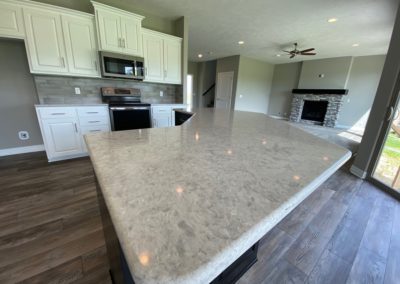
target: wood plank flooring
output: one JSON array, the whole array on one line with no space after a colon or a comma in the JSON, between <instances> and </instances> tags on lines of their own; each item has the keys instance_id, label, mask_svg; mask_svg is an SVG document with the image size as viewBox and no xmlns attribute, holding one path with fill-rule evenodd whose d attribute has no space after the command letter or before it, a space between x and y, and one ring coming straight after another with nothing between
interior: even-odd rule
<instances>
[{"instance_id":1,"label":"wood plank flooring","mask_svg":"<svg viewBox=\"0 0 400 284\"><path fill-rule=\"evenodd\" d=\"M111 283L108 273L108 265L91 164L88 158L48 164L44 152L0 158L0 283ZM342 169L321 186L261 240L259 248L259 260L237 283L400 283L400 203L376 188L369 183L356 178Z\"/></svg>"},{"instance_id":2,"label":"wood plank flooring","mask_svg":"<svg viewBox=\"0 0 400 284\"><path fill-rule=\"evenodd\" d=\"M93 173L91 164L88 158L49 164L44 153L38 153L0 158L0 283L111 283L108 271L108 265L100 215L97 200Z\"/></svg>"}]
</instances>

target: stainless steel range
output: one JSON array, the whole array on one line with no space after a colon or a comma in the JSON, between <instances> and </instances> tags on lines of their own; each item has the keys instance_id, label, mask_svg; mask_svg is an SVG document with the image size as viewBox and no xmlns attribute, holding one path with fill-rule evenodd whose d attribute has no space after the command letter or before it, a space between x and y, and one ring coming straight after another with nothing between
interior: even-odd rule
<instances>
[{"instance_id":1,"label":"stainless steel range","mask_svg":"<svg viewBox=\"0 0 400 284\"><path fill-rule=\"evenodd\" d=\"M102 101L109 104L112 131L118 131L136 129L140 129L151 128L151 119L150 104L142 103L141 100L141 93L139 89L127 88L117 88L108 87L104 88L101 88L102 97Z\"/></svg>"}]
</instances>

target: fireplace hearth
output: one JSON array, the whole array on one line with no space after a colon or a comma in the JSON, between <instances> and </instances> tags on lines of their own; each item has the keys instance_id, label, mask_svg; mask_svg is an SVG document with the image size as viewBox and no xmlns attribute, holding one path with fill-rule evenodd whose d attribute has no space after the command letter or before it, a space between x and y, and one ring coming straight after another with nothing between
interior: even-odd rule
<instances>
[{"instance_id":1,"label":"fireplace hearth","mask_svg":"<svg viewBox=\"0 0 400 284\"><path fill-rule=\"evenodd\" d=\"M319 89L315 90L295 89L293 91L294 96L292 101L292 105L290 117L290 121L295 122L300 122L310 124L320 125L328 127L335 127L338 117L340 109L342 104L343 96L347 94L347 90L325 90Z\"/></svg>"}]
</instances>

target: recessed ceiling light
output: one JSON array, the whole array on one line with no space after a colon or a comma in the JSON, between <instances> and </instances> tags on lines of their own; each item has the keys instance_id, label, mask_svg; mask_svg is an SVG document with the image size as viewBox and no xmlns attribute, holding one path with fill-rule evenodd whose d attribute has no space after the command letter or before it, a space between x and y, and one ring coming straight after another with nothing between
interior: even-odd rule
<instances>
[{"instance_id":1,"label":"recessed ceiling light","mask_svg":"<svg viewBox=\"0 0 400 284\"><path fill-rule=\"evenodd\" d=\"M354 43L353 45L352 43L352 47L358 47L360 45L358 43Z\"/></svg>"},{"instance_id":2,"label":"recessed ceiling light","mask_svg":"<svg viewBox=\"0 0 400 284\"><path fill-rule=\"evenodd\" d=\"M336 18L331 18L327 20L329 21L327 22L332 23L336 22L339 20Z\"/></svg>"},{"instance_id":3,"label":"recessed ceiling light","mask_svg":"<svg viewBox=\"0 0 400 284\"><path fill-rule=\"evenodd\" d=\"M238 41L239 46L240 45L243 45L244 43L244 41Z\"/></svg>"},{"instance_id":4,"label":"recessed ceiling light","mask_svg":"<svg viewBox=\"0 0 400 284\"><path fill-rule=\"evenodd\" d=\"M204 56L202 54L198 54L198 58L202 58Z\"/></svg>"},{"instance_id":5,"label":"recessed ceiling light","mask_svg":"<svg viewBox=\"0 0 400 284\"><path fill-rule=\"evenodd\" d=\"M281 57L281 54L276 54L277 57Z\"/></svg>"}]
</instances>

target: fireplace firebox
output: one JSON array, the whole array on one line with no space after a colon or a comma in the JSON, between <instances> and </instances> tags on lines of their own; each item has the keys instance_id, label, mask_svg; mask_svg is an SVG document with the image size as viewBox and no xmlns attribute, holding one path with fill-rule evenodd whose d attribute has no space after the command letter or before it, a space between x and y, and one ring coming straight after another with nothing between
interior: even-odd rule
<instances>
[{"instance_id":1,"label":"fireplace firebox","mask_svg":"<svg viewBox=\"0 0 400 284\"><path fill-rule=\"evenodd\" d=\"M301 116L302 121L303 120L308 120L313 121L321 125L323 124L327 110L328 106L328 101L318 101L306 100L304 101L303 110Z\"/></svg>"}]
</instances>

